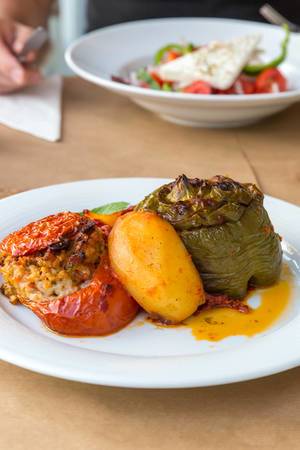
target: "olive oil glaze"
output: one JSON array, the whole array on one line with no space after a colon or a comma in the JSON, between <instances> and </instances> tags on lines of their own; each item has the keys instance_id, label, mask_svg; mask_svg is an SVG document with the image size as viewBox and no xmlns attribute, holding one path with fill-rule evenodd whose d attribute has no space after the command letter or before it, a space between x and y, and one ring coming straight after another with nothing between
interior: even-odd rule
<instances>
[{"instance_id":1,"label":"olive oil glaze","mask_svg":"<svg viewBox=\"0 0 300 450\"><path fill-rule=\"evenodd\" d=\"M193 336L198 340L219 341L227 337L241 335L250 337L255 335L264 331L276 322L286 309L291 298L293 282L293 276L288 266L284 264L280 279L276 284L271 287L250 292L244 301L252 308L249 313L241 313L235 310L226 308L217 308L210 310L204 311L184 321L184 325L191 329ZM258 307L251 307L251 298L258 295L259 297Z\"/></svg>"}]
</instances>

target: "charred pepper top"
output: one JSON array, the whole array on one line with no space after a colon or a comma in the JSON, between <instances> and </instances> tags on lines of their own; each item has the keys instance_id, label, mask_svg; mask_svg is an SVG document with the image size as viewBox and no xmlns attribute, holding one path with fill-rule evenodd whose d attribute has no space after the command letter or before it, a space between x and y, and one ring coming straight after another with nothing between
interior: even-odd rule
<instances>
[{"instance_id":1,"label":"charred pepper top","mask_svg":"<svg viewBox=\"0 0 300 450\"><path fill-rule=\"evenodd\" d=\"M136 208L155 211L175 227L192 257L202 277L207 292L225 294L231 297L240 298L245 295L249 284L256 286L266 286L274 283L278 278L280 271L282 254L279 236L274 231L267 213L263 206L263 194L254 184L237 182L227 177L221 176L216 176L208 180L190 179L183 175L172 182L157 189L140 203Z\"/></svg>"}]
</instances>

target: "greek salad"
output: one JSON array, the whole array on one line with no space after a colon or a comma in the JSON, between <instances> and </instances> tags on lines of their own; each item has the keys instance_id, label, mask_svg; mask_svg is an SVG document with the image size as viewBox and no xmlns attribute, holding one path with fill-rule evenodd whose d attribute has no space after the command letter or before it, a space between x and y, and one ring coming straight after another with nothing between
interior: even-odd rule
<instances>
[{"instance_id":1,"label":"greek salad","mask_svg":"<svg viewBox=\"0 0 300 450\"><path fill-rule=\"evenodd\" d=\"M169 92L180 92L194 94L224 94L255 94L283 92L287 90L287 80L278 67L286 59L289 39L289 27L284 26L284 36L278 56L272 60L264 62L262 57L263 53L259 46L261 38L261 34L254 34L237 37L226 42L214 41L204 45L170 43L159 49L155 54L152 63L148 65L130 73L128 77L112 76L112 80L119 82L144 88Z\"/></svg>"}]
</instances>

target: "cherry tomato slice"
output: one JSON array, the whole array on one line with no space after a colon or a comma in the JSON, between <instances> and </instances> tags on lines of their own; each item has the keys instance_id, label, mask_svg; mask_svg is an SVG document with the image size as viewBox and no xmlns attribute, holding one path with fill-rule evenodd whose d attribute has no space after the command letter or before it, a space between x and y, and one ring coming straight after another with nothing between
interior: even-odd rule
<instances>
[{"instance_id":1,"label":"cherry tomato slice","mask_svg":"<svg viewBox=\"0 0 300 450\"><path fill-rule=\"evenodd\" d=\"M143 81L142 80L139 84L139 87L146 88L150 88L150 85L147 83Z\"/></svg>"},{"instance_id":2,"label":"cherry tomato slice","mask_svg":"<svg viewBox=\"0 0 300 450\"><path fill-rule=\"evenodd\" d=\"M241 75L238 80L241 84L242 89L243 93L247 95L255 93L255 81L248 78L242 75Z\"/></svg>"},{"instance_id":3,"label":"cherry tomato slice","mask_svg":"<svg viewBox=\"0 0 300 450\"><path fill-rule=\"evenodd\" d=\"M255 86L256 84L256 93L266 93L279 92L283 92L287 90L287 81L285 77L281 73L278 69L274 68L266 69L257 76Z\"/></svg>"},{"instance_id":4,"label":"cherry tomato slice","mask_svg":"<svg viewBox=\"0 0 300 450\"><path fill-rule=\"evenodd\" d=\"M178 51L174 50L171 50L167 52L165 62L169 62L174 60L177 59L177 58L182 56L182 53Z\"/></svg>"},{"instance_id":5,"label":"cherry tomato slice","mask_svg":"<svg viewBox=\"0 0 300 450\"><path fill-rule=\"evenodd\" d=\"M237 94L235 87L235 85L232 85L231 87L225 90L218 89L214 89L213 92L214 94L219 95L233 95Z\"/></svg>"},{"instance_id":6,"label":"cherry tomato slice","mask_svg":"<svg viewBox=\"0 0 300 450\"><path fill-rule=\"evenodd\" d=\"M253 80L249 77L242 75L240 75L233 85L229 88L225 90L219 90L219 89L214 92L216 94L222 95L243 94L247 95L255 93L255 80Z\"/></svg>"},{"instance_id":7,"label":"cherry tomato slice","mask_svg":"<svg viewBox=\"0 0 300 450\"><path fill-rule=\"evenodd\" d=\"M203 94L210 94L212 93L212 89L208 82L202 81L196 81L189 85L184 88L183 91L184 93Z\"/></svg>"},{"instance_id":8,"label":"cherry tomato slice","mask_svg":"<svg viewBox=\"0 0 300 450\"><path fill-rule=\"evenodd\" d=\"M150 74L153 80L154 80L161 86L162 86L164 82L159 76L156 72L151 72Z\"/></svg>"}]
</instances>

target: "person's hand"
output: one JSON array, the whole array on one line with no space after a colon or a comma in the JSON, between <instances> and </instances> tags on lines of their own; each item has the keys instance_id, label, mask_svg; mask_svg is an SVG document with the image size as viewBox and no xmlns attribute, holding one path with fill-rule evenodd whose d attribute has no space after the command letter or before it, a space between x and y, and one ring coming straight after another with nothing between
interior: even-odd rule
<instances>
[{"instance_id":1,"label":"person's hand","mask_svg":"<svg viewBox=\"0 0 300 450\"><path fill-rule=\"evenodd\" d=\"M30 52L27 56L25 62L21 63L18 61L17 56L22 50L25 43L33 31L32 28L10 20L2 19L0 21L0 94L9 93L23 88L30 85L37 84L41 79L41 75L39 71L29 66L36 60L38 55L34 52Z\"/></svg>"}]
</instances>

